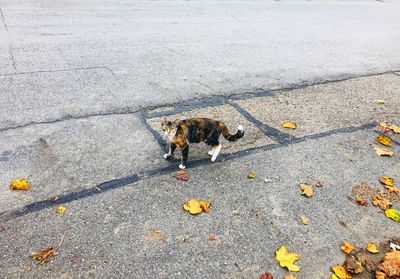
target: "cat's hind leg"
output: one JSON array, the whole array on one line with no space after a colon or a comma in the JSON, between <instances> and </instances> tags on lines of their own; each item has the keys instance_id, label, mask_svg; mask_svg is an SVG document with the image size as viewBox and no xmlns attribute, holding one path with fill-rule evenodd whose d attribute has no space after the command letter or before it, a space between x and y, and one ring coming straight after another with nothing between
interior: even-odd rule
<instances>
[{"instance_id":1,"label":"cat's hind leg","mask_svg":"<svg viewBox=\"0 0 400 279\"><path fill-rule=\"evenodd\" d=\"M222 148L222 146L223 145L219 144L215 146L213 146L212 152L212 156L211 161L214 162L218 156Z\"/></svg>"},{"instance_id":2,"label":"cat's hind leg","mask_svg":"<svg viewBox=\"0 0 400 279\"><path fill-rule=\"evenodd\" d=\"M186 164L188 157L189 149L189 145L186 145L186 146L182 148L182 152L181 163L179 166L180 169L184 169L186 168Z\"/></svg>"}]
</instances>

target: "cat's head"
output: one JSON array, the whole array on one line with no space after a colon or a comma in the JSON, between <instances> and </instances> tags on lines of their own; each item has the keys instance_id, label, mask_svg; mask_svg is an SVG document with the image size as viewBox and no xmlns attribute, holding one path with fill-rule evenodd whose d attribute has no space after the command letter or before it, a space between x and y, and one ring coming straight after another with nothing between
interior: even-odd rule
<instances>
[{"instance_id":1,"label":"cat's head","mask_svg":"<svg viewBox=\"0 0 400 279\"><path fill-rule=\"evenodd\" d=\"M161 122L161 127L163 131L166 136L172 136L176 134L177 128L178 120L173 121L169 121L166 117L164 117Z\"/></svg>"}]
</instances>

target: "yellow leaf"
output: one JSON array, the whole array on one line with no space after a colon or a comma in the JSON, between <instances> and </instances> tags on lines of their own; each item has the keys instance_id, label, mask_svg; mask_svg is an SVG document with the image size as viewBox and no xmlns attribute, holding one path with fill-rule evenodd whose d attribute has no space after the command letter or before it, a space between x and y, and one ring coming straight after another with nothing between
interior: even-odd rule
<instances>
[{"instance_id":1,"label":"yellow leaf","mask_svg":"<svg viewBox=\"0 0 400 279\"><path fill-rule=\"evenodd\" d=\"M31 255L32 259L36 260L40 263L38 264L43 264L49 261L51 258L52 257L58 254L57 250L51 247L44 249L39 252L32 253Z\"/></svg>"},{"instance_id":2,"label":"yellow leaf","mask_svg":"<svg viewBox=\"0 0 400 279\"><path fill-rule=\"evenodd\" d=\"M380 156L392 156L395 154L390 150L382 148L376 147L373 149L375 149L375 153Z\"/></svg>"},{"instance_id":3,"label":"yellow leaf","mask_svg":"<svg viewBox=\"0 0 400 279\"><path fill-rule=\"evenodd\" d=\"M301 183L299 186L302 191L302 195L304 195L309 198L313 196L313 190L312 186L306 183Z\"/></svg>"},{"instance_id":4,"label":"yellow leaf","mask_svg":"<svg viewBox=\"0 0 400 279\"><path fill-rule=\"evenodd\" d=\"M379 178L379 180L382 184L390 186L394 186L393 181L394 183L394 179L387 176L383 176Z\"/></svg>"},{"instance_id":5,"label":"yellow leaf","mask_svg":"<svg viewBox=\"0 0 400 279\"><path fill-rule=\"evenodd\" d=\"M257 175L255 171L253 171L248 174L248 178L253 179L255 179Z\"/></svg>"},{"instance_id":6,"label":"yellow leaf","mask_svg":"<svg viewBox=\"0 0 400 279\"><path fill-rule=\"evenodd\" d=\"M386 102L384 100L380 99L379 99L375 101L379 104L383 104Z\"/></svg>"},{"instance_id":7,"label":"yellow leaf","mask_svg":"<svg viewBox=\"0 0 400 279\"><path fill-rule=\"evenodd\" d=\"M296 279L296 276L294 275L287 275L283 278L286 279Z\"/></svg>"},{"instance_id":8,"label":"yellow leaf","mask_svg":"<svg viewBox=\"0 0 400 279\"><path fill-rule=\"evenodd\" d=\"M297 272L300 271L300 267L294 264L294 262L298 260L300 256L297 254L293 253L289 253L287 247L285 246L281 246L276 252L276 258L279 262L281 267L286 267L289 271L293 271Z\"/></svg>"},{"instance_id":9,"label":"yellow leaf","mask_svg":"<svg viewBox=\"0 0 400 279\"><path fill-rule=\"evenodd\" d=\"M378 253L379 251L376 244L372 243L368 243L367 245L367 249L366 247L367 251L368 251L372 253Z\"/></svg>"},{"instance_id":10,"label":"yellow leaf","mask_svg":"<svg viewBox=\"0 0 400 279\"><path fill-rule=\"evenodd\" d=\"M394 133L399 134L400 134L400 127L396 125L390 125L390 128Z\"/></svg>"},{"instance_id":11,"label":"yellow leaf","mask_svg":"<svg viewBox=\"0 0 400 279\"><path fill-rule=\"evenodd\" d=\"M341 279L339 277L332 273L331 275L331 279Z\"/></svg>"},{"instance_id":12,"label":"yellow leaf","mask_svg":"<svg viewBox=\"0 0 400 279\"><path fill-rule=\"evenodd\" d=\"M347 254L351 253L353 251L354 247L351 243L345 242L343 243L345 244L341 246L341 250L345 252Z\"/></svg>"},{"instance_id":13,"label":"yellow leaf","mask_svg":"<svg viewBox=\"0 0 400 279\"><path fill-rule=\"evenodd\" d=\"M333 266L332 269L335 275L340 279L348 279L352 278L351 274L349 273L348 272L345 267L337 265L335 266Z\"/></svg>"},{"instance_id":14,"label":"yellow leaf","mask_svg":"<svg viewBox=\"0 0 400 279\"><path fill-rule=\"evenodd\" d=\"M58 206L56 210L58 213L63 214L65 212L66 208L63 206Z\"/></svg>"},{"instance_id":15,"label":"yellow leaf","mask_svg":"<svg viewBox=\"0 0 400 279\"><path fill-rule=\"evenodd\" d=\"M385 215L389 218L390 218L395 221L398 222L400 221L400 212L398 210L392 209L388 209L385 211Z\"/></svg>"},{"instance_id":16,"label":"yellow leaf","mask_svg":"<svg viewBox=\"0 0 400 279\"><path fill-rule=\"evenodd\" d=\"M183 206L184 209L193 215L198 214L204 211L204 212L208 212L211 204L210 202L202 201L203 200L198 201L194 199L190 199L192 200L187 201Z\"/></svg>"},{"instance_id":17,"label":"yellow leaf","mask_svg":"<svg viewBox=\"0 0 400 279\"><path fill-rule=\"evenodd\" d=\"M376 137L376 141L382 144L383 145L388 146L392 146L391 139L389 137L382 135L380 135Z\"/></svg>"},{"instance_id":18,"label":"yellow leaf","mask_svg":"<svg viewBox=\"0 0 400 279\"><path fill-rule=\"evenodd\" d=\"M375 278L378 279L387 279L386 275L384 275L386 274L380 271L376 271L375 274Z\"/></svg>"},{"instance_id":19,"label":"yellow leaf","mask_svg":"<svg viewBox=\"0 0 400 279\"><path fill-rule=\"evenodd\" d=\"M386 254L384 258L385 261L396 260L400 260L400 251L394 250L394 251L387 253Z\"/></svg>"},{"instance_id":20,"label":"yellow leaf","mask_svg":"<svg viewBox=\"0 0 400 279\"><path fill-rule=\"evenodd\" d=\"M22 180L17 180L13 181L11 185L10 184L10 189L13 190L29 190L30 188L29 182L25 179L20 179Z\"/></svg>"},{"instance_id":21,"label":"yellow leaf","mask_svg":"<svg viewBox=\"0 0 400 279\"><path fill-rule=\"evenodd\" d=\"M207 213L209 210L211 204L210 202L202 201L203 200L199 201L199 205L202 209L203 211Z\"/></svg>"},{"instance_id":22,"label":"yellow leaf","mask_svg":"<svg viewBox=\"0 0 400 279\"><path fill-rule=\"evenodd\" d=\"M309 221L305 216L300 216L301 220L304 225L308 225Z\"/></svg>"},{"instance_id":23,"label":"yellow leaf","mask_svg":"<svg viewBox=\"0 0 400 279\"><path fill-rule=\"evenodd\" d=\"M282 127L285 128L291 129L295 129L297 128L297 124L294 122L286 122L282 124Z\"/></svg>"}]
</instances>

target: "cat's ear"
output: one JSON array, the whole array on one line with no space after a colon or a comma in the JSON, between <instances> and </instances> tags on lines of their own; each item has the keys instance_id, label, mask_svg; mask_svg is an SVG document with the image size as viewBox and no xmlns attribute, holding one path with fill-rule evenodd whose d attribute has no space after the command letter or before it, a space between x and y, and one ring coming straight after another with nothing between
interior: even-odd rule
<instances>
[{"instance_id":1,"label":"cat's ear","mask_svg":"<svg viewBox=\"0 0 400 279\"><path fill-rule=\"evenodd\" d=\"M175 126L178 126L180 121L180 119L175 119L173 123Z\"/></svg>"}]
</instances>

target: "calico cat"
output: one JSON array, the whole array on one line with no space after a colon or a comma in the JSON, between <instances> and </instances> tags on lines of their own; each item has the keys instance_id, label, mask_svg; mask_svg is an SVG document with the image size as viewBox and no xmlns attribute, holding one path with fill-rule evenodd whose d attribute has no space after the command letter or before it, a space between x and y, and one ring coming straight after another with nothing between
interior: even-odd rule
<instances>
[{"instance_id":1,"label":"calico cat","mask_svg":"<svg viewBox=\"0 0 400 279\"><path fill-rule=\"evenodd\" d=\"M168 121L166 117L164 117L161 123L162 129L169 142L169 152L163 156L166 159L170 159L178 146L182 150L181 163L179 166L180 169L185 169L189 150L189 143L195 143L204 142L212 147L212 150L207 153L211 156L211 161L215 161L222 147L219 141L219 138L221 134L229 141L236 141L244 136L244 129L242 125L239 125L237 133L233 135L230 134L226 126L223 122L207 118L193 118L182 120Z\"/></svg>"}]
</instances>

